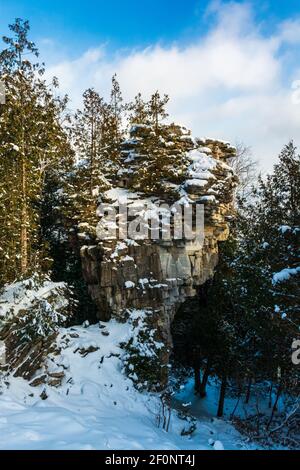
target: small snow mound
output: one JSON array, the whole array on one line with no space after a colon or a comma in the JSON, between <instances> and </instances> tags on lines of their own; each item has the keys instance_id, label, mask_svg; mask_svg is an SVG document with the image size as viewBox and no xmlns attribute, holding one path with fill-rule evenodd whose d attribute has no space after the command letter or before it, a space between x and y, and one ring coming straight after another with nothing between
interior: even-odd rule
<instances>
[{"instance_id":1,"label":"small snow mound","mask_svg":"<svg viewBox=\"0 0 300 470\"><path fill-rule=\"evenodd\" d=\"M217 440L216 442L215 440L214 446L214 450L219 450L217 451L224 450L224 447L221 441Z\"/></svg>"},{"instance_id":2,"label":"small snow mound","mask_svg":"<svg viewBox=\"0 0 300 470\"><path fill-rule=\"evenodd\" d=\"M283 234L285 234L287 232L292 230L290 226L286 225L281 225L283 226L280 226L278 230Z\"/></svg>"},{"instance_id":3,"label":"small snow mound","mask_svg":"<svg viewBox=\"0 0 300 470\"><path fill-rule=\"evenodd\" d=\"M285 268L278 272L273 274L273 278L272 281L273 285L275 285L282 282L287 281L293 276L296 276L299 272L300 274L300 266L299 266L295 268Z\"/></svg>"},{"instance_id":4,"label":"small snow mound","mask_svg":"<svg viewBox=\"0 0 300 470\"><path fill-rule=\"evenodd\" d=\"M125 288L128 289L133 288L135 287L135 283L131 281L126 281L125 284Z\"/></svg>"}]
</instances>

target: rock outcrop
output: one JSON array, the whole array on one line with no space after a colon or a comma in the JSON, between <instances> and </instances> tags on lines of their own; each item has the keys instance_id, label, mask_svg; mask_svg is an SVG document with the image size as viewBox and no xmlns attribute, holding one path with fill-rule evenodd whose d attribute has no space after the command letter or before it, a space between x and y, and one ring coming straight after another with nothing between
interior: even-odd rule
<instances>
[{"instance_id":1,"label":"rock outcrop","mask_svg":"<svg viewBox=\"0 0 300 470\"><path fill-rule=\"evenodd\" d=\"M146 139L152 139L151 126L134 126L128 139L123 144L123 166L112 185L102 192L98 213L97 240L94 236L95 227L87 223L80 224L78 238L81 249L82 270L91 298L96 306L99 320L108 321L113 317L123 322L127 321L131 333L126 343L122 344L124 369L139 388L161 388L167 383L169 358L172 347L171 324L180 305L197 294L197 288L212 277L218 261L218 243L228 238L229 228L228 223L232 215L232 197L237 181L233 171L225 161L234 156L235 150L227 143L206 139L193 139L187 130L171 124L162 129L159 142L160 154L166 163L161 174L156 174L157 184L147 186L144 192L136 178L137 171L145 162ZM59 386L64 378L66 365L59 362L61 345L57 345L58 327L65 324L72 315L73 305L71 290L63 283L54 283L47 279L36 278L13 284L3 290L0 309L0 370L25 378L34 386L45 384ZM107 220L104 207L114 210L115 220ZM86 349L82 347L75 351L84 356L94 351L92 346ZM126 203L126 216L119 208ZM133 224L135 228L135 236L129 231ZM92 227L92 235L85 232ZM71 341L67 334L65 342ZM149 187L155 188L152 194Z\"/></svg>"},{"instance_id":2,"label":"rock outcrop","mask_svg":"<svg viewBox=\"0 0 300 470\"><path fill-rule=\"evenodd\" d=\"M234 149L227 143L207 139L199 140L185 135L184 139L189 142L189 149L186 153L184 178L172 186L173 202L184 205L188 203L192 205L201 204L204 209L204 218L203 237L192 240L186 238L176 239L154 239L134 240L127 238L121 240L108 237L91 246L83 246L81 250L83 273L91 296L97 306L99 319L106 321L113 316L124 320L132 309L153 311L152 320L148 322L157 332L157 336L166 346L160 357L162 365L166 365L172 345L170 326L178 308L187 298L195 296L198 287L212 277L218 261L218 243L227 239L229 231L228 222L232 214L232 199L237 180L231 167L225 161L234 156ZM129 207L139 205L145 196L132 190L129 183L133 167L143 164L141 156L135 149L143 135L140 126L132 130L131 137L125 144L125 160L128 164L128 171L121 172L119 187L104 194L103 201L116 207L120 197L127 198ZM155 197L147 197L151 212L158 199L156 194ZM163 381L167 378L165 371L157 381ZM172 185L172 181L163 181L163 185ZM177 202L173 199L177 193ZM161 367L158 375L165 368ZM127 179L123 177L127 172Z\"/></svg>"}]
</instances>

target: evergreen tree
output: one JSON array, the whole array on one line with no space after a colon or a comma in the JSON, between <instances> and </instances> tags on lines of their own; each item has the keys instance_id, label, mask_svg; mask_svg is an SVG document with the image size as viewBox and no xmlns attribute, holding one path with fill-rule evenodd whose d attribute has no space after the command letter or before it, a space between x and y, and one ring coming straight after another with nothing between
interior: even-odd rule
<instances>
[{"instance_id":1,"label":"evergreen tree","mask_svg":"<svg viewBox=\"0 0 300 470\"><path fill-rule=\"evenodd\" d=\"M132 126L130 133L130 139L124 142L123 146L123 166L122 175L128 173L131 187L147 194L155 194L159 195L168 194L172 195L177 189L179 184L184 180L186 170L188 165L187 152L193 148L194 144L190 136L190 132L183 128L174 124L166 125L160 124L156 133L152 125L137 124Z\"/></svg>"},{"instance_id":2,"label":"evergreen tree","mask_svg":"<svg viewBox=\"0 0 300 470\"><path fill-rule=\"evenodd\" d=\"M104 142L105 158L105 174L110 180L114 180L119 169L120 169L121 149L121 143L124 137L123 122L123 115L126 107L123 103L122 93L115 74L112 78L112 85L110 101L106 108L105 123L103 138Z\"/></svg>"},{"instance_id":3,"label":"evergreen tree","mask_svg":"<svg viewBox=\"0 0 300 470\"><path fill-rule=\"evenodd\" d=\"M88 185L91 196L97 185L103 162L102 153L102 136L104 123L103 120L103 112L104 104L103 100L96 91L92 89L87 89L83 95L83 110L78 110L75 115L73 130L73 137L78 161L83 169L83 173L87 173L81 177L87 181L82 181L84 189Z\"/></svg>"},{"instance_id":4,"label":"evergreen tree","mask_svg":"<svg viewBox=\"0 0 300 470\"><path fill-rule=\"evenodd\" d=\"M238 385L239 393L243 392L249 400L251 383L268 381L277 387L277 395L283 392L287 394L299 393L299 372L291 360L291 346L294 338L299 337L299 279L300 275L299 260L299 196L300 160L294 146L291 142L283 150L272 174L264 180L260 178L248 201L241 201L236 220L232 226L229 239L220 245L220 258L214 279L205 286L205 296L200 298L200 311L193 328L192 343L199 346L198 364L202 362L209 364L209 373L218 377L222 383L218 415L222 415L227 383ZM196 384L199 391L198 379Z\"/></svg>"},{"instance_id":5,"label":"evergreen tree","mask_svg":"<svg viewBox=\"0 0 300 470\"><path fill-rule=\"evenodd\" d=\"M31 62L28 58L38 56L37 48L28 38L29 26L28 22L17 19L14 24L9 26L14 36L2 38L6 46L0 53L0 79L4 82L6 90L6 104L1 106L0 111L1 128L0 161L0 225L1 265L0 282L7 282L40 268L42 263L47 271L49 265L41 239L40 210L43 194L43 188L47 172L56 165L60 166L68 147L67 139L61 125L61 114L66 104L64 99L55 98L51 89L43 78L44 68L37 62ZM55 79L52 85L56 86Z\"/></svg>"},{"instance_id":6,"label":"evergreen tree","mask_svg":"<svg viewBox=\"0 0 300 470\"><path fill-rule=\"evenodd\" d=\"M168 113L166 111L166 106L169 100L169 96L165 94L162 98L160 95L158 91L156 91L151 97L148 105L149 107L149 112L151 119L152 124L153 122L154 128L156 133L158 133L159 127L159 123L164 120L168 117Z\"/></svg>"},{"instance_id":7,"label":"evergreen tree","mask_svg":"<svg viewBox=\"0 0 300 470\"><path fill-rule=\"evenodd\" d=\"M128 108L131 112L129 117L129 121L132 125L130 131L130 139L123 144L123 167L120 175L129 174L130 184L133 188L149 194L157 194L174 195L174 190L183 180L188 163L186 156L187 151L192 149L194 144L188 130L175 124L164 124L162 121L168 116L165 107L169 99L166 94L162 99L158 92L155 92L148 103L142 100L141 94L137 95L134 102L130 104Z\"/></svg>"},{"instance_id":8,"label":"evergreen tree","mask_svg":"<svg viewBox=\"0 0 300 470\"><path fill-rule=\"evenodd\" d=\"M95 90L89 89L83 93L83 109L76 112L71 124L70 134L76 155L76 163L64 182L64 192L65 196L63 204L64 223L67 231L72 230L78 231L79 225L89 224L90 230L94 232L97 221L96 211L98 198L102 191L107 188L107 182L104 175L109 175L111 165L109 144L111 140L108 136L109 132L109 113L108 106ZM113 134L115 130L110 130Z\"/></svg>"},{"instance_id":9,"label":"evergreen tree","mask_svg":"<svg viewBox=\"0 0 300 470\"><path fill-rule=\"evenodd\" d=\"M128 104L126 108L129 112L129 124L130 126L138 124L139 125L150 125L150 118L148 106L148 103L143 100L141 93L138 93L134 99L134 101Z\"/></svg>"}]
</instances>

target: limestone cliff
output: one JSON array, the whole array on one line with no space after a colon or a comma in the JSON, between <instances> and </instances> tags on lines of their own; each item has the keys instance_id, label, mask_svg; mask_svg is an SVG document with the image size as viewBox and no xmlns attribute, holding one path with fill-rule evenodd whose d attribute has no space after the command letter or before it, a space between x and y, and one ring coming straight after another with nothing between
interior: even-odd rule
<instances>
[{"instance_id":1,"label":"limestone cliff","mask_svg":"<svg viewBox=\"0 0 300 470\"><path fill-rule=\"evenodd\" d=\"M218 260L218 242L225 240L228 235L228 221L232 214L232 201L233 191L236 185L236 178L231 167L227 165L226 160L234 155L234 149L227 143L206 139L200 140L185 136L183 140L190 142L185 150L185 170L180 182L172 185L172 181L164 181L161 185L172 186L172 198L183 203L204 204L204 236L202 240L173 239L167 240L151 240L113 239L99 240L97 244L83 246L81 250L83 273L91 296L97 306L99 319L108 320L113 316L124 320L132 309L152 311L152 315L148 316L151 327L156 329L157 336L165 345L161 360L163 365L167 363L172 344L170 325L179 306L188 298L196 295L197 287L204 283L212 276ZM141 137L141 127L135 127L131 132L131 138L125 142L125 159L128 163L128 171L123 171L121 177L116 179L116 188L105 193L102 200L112 205L116 204L118 198L125 195L131 205L141 201L144 195L136 192L130 187L130 176L136 166L143 164L140 153L135 148ZM157 194L154 198L150 197L151 203L157 202Z\"/></svg>"},{"instance_id":2,"label":"limestone cliff","mask_svg":"<svg viewBox=\"0 0 300 470\"><path fill-rule=\"evenodd\" d=\"M160 154L165 160L164 172L156 174L157 184L153 185L154 191L142 191L136 176L142 166L146 165L145 144L145 139L152 139L151 126L136 126L132 128L129 138L122 145L123 163L113 182L102 190L97 216L99 220L96 239L94 227L84 221L78 227L79 231L76 243L80 244L83 275L91 297L96 306L99 320L107 321L112 317L129 323L131 334L126 343L122 344L124 369L138 387L159 389L167 383L170 352L172 348L171 325L177 310L184 301L195 296L198 287L212 277L218 260L218 243L228 237L228 221L231 216L233 191L236 185L236 177L226 160L234 155L235 151L228 143L205 139L192 139L188 131L175 125L164 126L159 140ZM47 279L32 279L8 286L1 295L0 315L0 370L27 378L32 385L46 384L59 387L65 376L65 365L61 363L60 352L61 346L56 343L59 327L71 321L73 308L72 293L64 283L53 283ZM117 224L118 228L114 236L107 236L105 230L105 217L100 203L116 210L123 199L135 215L124 219L118 214ZM193 237L188 236L185 229L180 237L173 236L178 223L183 221L186 206L191 207L192 215L199 206L202 210L204 225L190 227ZM129 226L136 216L140 218L142 228L146 228L149 236L133 238L129 236L120 238L120 231ZM166 237L160 222L170 215L170 237ZM153 220L158 222L156 237L153 237ZM93 351L92 347L80 350L83 355ZM92 236L84 232L92 228ZM149 213L153 219L149 223Z\"/></svg>"}]
</instances>

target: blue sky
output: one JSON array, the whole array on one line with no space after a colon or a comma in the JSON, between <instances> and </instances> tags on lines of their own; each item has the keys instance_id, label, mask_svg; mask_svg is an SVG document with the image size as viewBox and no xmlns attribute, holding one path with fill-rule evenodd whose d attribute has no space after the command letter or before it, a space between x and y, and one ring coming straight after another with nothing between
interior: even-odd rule
<instances>
[{"instance_id":1,"label":"blue sky","mask_svg":"<svg viewBox=\"0 0 300 470\"><path fill-rule=\"evenodd\" d=\"M0 0L0 10L1 24L3 28L16 17L29 19L32 27L32 36L37 42L47 39L55 40L69 56L76 56L87 48L105 42L112 48L142 47L158 42L162 43L179 42L184 43L206 32L213 24L213 18L206 14L211 2L207 0L89 0L84 1L74 0ZM299 0L255 0L251 2L254 6L257 21L261 22L263 28L267 33L279 19L283 20L300 13ZM231 4L230 0L221 3ZM236 1L242 5L245 1Z\"/></svg>"},{"instance_id":2,"label":"blue sky","mask_svg":"<svg viewBox=\"0 0 300 470\"><path fill-rule=\"evenodd\" d=\"M88 87L93 86L104 96L108 95L112 73L117 73L126 99L132 98L139 90L147 96L156 89L171 96L169 111L174 119L191 128L195 135L217 137L234 142L241 141L252 148L254 156L260 161L262 169L269 169L284 144L292 138L300 145L300 97L294 95L300 88L300 11L299 0L251 0L247 1L203 0L92 0L86 1L30 0L0 0L1 33L7 33L7 24L19 17L31 20L31 37L37 44L46 63L48 76L55 75L59 78L62 92L68 93L71 99L70 107L80 106L82 92Z\"/></svg>"}]
</instances>

